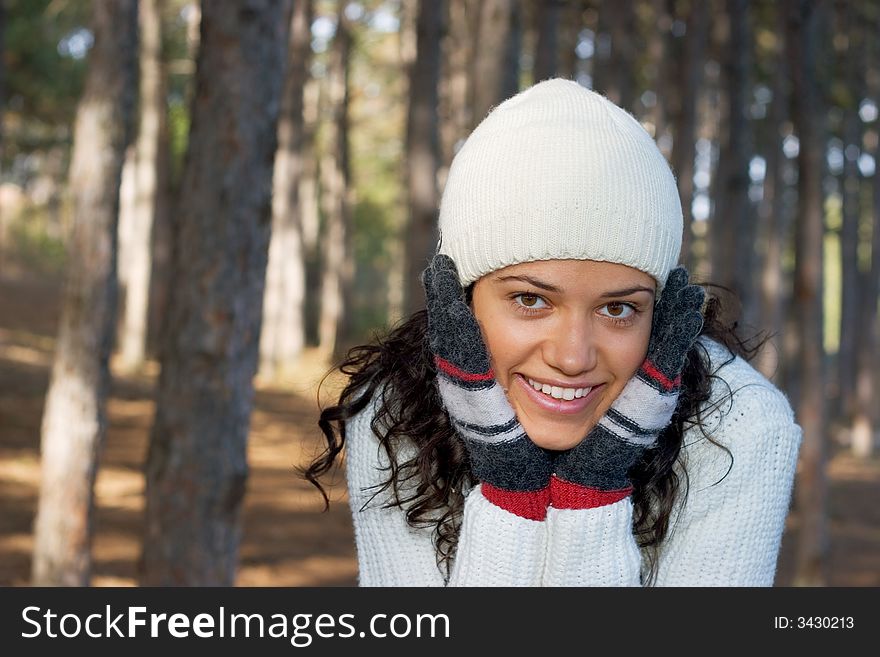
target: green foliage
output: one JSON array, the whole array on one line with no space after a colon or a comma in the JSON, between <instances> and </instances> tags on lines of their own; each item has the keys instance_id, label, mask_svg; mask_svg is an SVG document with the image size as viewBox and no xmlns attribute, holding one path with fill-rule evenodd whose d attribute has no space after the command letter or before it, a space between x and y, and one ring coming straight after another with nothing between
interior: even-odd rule
<instances>
[{"instance_id":1,"label":"green foliage","mask_svg":"<svg viewBox=\"0 0 880 657\"><path fill-rule=\"evenodd\" d=\"M87 58L75 57L83 52L76 50L69 54L70 37L75 35L87 41L90 3L41 0L5 0L5 46L3 66L6 79L6 104L4 157L10 158L39 146L46 146L69 140L69 127L72 123L83 84Z\"/></svg>"},{"instance_id":2,"label":"green foliage","mask_svg":"<svg viewBox=\"0 0 880 657\"><path fill-rule=\"evenodd\" d=\"M187 147L190 124L190 112L183 102L170 102L168 106L168 124L170 145L171 173L172 180L179 180Z\"/></svg>"},{"instance_id":3,"label":"green foliage","mask_svg":"<svg viewBox=\"0 0 880 657\"><path fill-rule=\"evenodd\" d=\"M57 273L63 270L66 260L66 249L60 236L53 236L48 229L50 222L48 207L28 206L10 223L8 252L14 255L15 259L28 270L46 273Z\"/></svg>"},{"instance_id":4,"label":"green foliage","mask_svg":"<svg viewBox=\"0 0 880 657\"><path fill-rule=\"evenodd\" d=\"M366 336L371 330L380 328L385 325L388 312L388 287L387 274L390 267L390 255L387 248L389 242L386 210L380 203L367 199L356 204L354 211L354 220L353 243L358 272L354 282L354 310L352 328L355 336Z\"/></svg>"}]
</instances>

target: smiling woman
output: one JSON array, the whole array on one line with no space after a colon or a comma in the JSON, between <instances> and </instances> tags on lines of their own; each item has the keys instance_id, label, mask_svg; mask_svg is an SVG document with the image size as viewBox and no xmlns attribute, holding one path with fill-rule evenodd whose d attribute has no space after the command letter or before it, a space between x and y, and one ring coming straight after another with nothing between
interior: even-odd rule
<instances>
[{"instance_id":1,"label":"smiling woman","mask_svg":"<svg viewBox=\"0 0 880 657\"><path fill-rule=\"evenodd\" d=\"M644 360L650 334L655 284L649 275L624 265L590 260L548 260L513 265L484 276L473 286L473 312L482 328L497 382L503 387L524 431L538 446L561 451L574 447L602 417Z\"/></svg>"},{"instance_id":2,"label":"smiling woman","mask_svg":"<svg viewBox=\"0 0 880 657\"><path fill-rule=\"evenodd\" d=\"M673 174L651 138L627 112L574 82L549 79L498 105L472 134L453 160L440 206L440 245L423 276L427 306L375 344L354 348L340 369L351 378L334 406L324 409L319 420L328 448L304 473L323 492L318 478L330 470L344 447L362 585L511 586L772 585L801 436L786 398L744 360L743 344L717 320L719 305L676 264L681 244L682 214Z\"/></svg>"}]
</instances>

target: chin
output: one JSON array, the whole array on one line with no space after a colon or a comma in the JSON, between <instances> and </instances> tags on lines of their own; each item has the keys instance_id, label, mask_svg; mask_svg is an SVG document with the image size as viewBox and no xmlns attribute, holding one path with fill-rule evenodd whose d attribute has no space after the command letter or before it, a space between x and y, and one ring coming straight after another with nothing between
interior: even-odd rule
<instances>
[{"instance_id":1,"label":"chin","mask_svg":"<svg viewBox=\"0 0 880 657\"><path fill-rule=\"evenodd\" d=\"M530 438L535 444L542 448L554 451L565 451L574 447L584 439L585 433L581 432L567 435L556 432L550 433L535 432L534 436L527 431Z\"/></svg>"}]
</instances>

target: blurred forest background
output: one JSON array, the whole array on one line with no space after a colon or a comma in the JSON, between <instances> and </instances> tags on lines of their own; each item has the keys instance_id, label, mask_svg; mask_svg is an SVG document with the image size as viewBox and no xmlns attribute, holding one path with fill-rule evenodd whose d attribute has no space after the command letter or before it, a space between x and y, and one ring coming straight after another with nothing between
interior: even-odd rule
<instances>
[{"instance_id":1,"label":"blurred forest background","mask_svg":"<svg viewBox=\"0 0 880 657\"><path fill-rule=\"evenodd\" d=\"M419 275L434 247L438 199L450 161L467 134L496 103L535 81L559 75L600 91L633 113L656 139L678 178L686 220L683 260L700 280L724 285L737 293L740 329L769 337L753 363L788 394L805 431L776 585L880 586L880 459L877 455L880 354L880 175L877 171L880 91L880 0L484 0L228 0L0 0L0 585L350 585L356 582L354 542L341 472L333 484L330 511L294 471L319 450L318 409L341 383L331 376L318 398L317 381L340 354L421 307Z\"/></svg>"}]
</instances>

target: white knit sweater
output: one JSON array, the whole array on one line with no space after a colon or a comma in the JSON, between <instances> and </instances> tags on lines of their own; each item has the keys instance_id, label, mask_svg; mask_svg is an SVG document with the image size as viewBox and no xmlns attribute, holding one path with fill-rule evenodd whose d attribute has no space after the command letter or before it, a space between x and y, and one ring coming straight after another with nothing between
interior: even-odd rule
<instances>
[{"instance_id":1,"label":"white knit sweater","mask_svg":"<svg viewBox=\"0 0 880 657\"><path fill-rule=\"evenodd\" d=\"M545 522L518 517L485 500L478 486L467 493L458 547L448 581L437 564L431 528L410 528L400 507L382 508L389 497L370 488L388 479L388 459L369 426L375 411L374 401L347 425L346 468L359 562L359 584L367 586L641 586L646 564L632 533L632 504L630 498L599 508L577 510L549 508ZM675 506L666 538L660 548L656 584L662 586L772 586L779 548L788 510L801 435L786 397L740 357L724 364L731 357L724 347L703 338L714 371L722 379L714 381L712 399L704 415L705 425L713 440L729 449L733 457L707 439L698 428L687 430L677 467L687 470L688 495ZM411 445L399 458L401 462L415 453Z\"/></svg>"}]
</instances>

